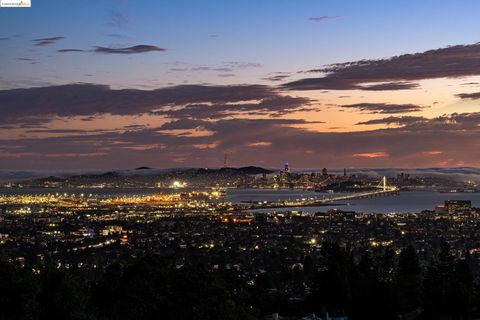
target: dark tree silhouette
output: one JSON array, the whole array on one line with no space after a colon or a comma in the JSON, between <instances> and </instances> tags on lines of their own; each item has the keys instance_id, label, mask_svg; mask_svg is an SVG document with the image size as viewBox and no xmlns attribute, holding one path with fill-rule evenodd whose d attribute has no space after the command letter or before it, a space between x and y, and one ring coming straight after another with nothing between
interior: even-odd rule
<instances>
[{"instance_id":1,"label":"dark tree silhouette","mask_svg":"<svg viewBox=\"0 0 480 320\"><path fill-rule=\"evenodd\" d=\"M323 244L321 252L323 263L323 267L315 272L312 283L312 293L308 298L309 309L320 315L325 309L334 312L344 313L351 300L351 276L353 268L353 264L347 251L335 243L327 243Z\"/></svg>"},{"instance_id":2,"label":"dark tree silhouette","mask_svg":"<svg viewBox=\"0 0 480 320\"><path fill-rule=\"evenodd\" d=\"M0 319L20 319L24 320L31 319L37 319L37 296L39 289L38 282L30 269L22 268L16 265L10 263L0 262Z\"/></svg>"},{"instance_id":3,"label":"dark tree silhouette","mask_svg":"<svg viewBox=\"0 0 480 320\"><path fill-rule=\"evenodd\" d=\"M399 314L405 314L413 311L419 308L421 303L422 270L419 263L416 250L412 245L410 245L401 251L398 261L398 265L395 282L395 290L397 298L397 306Z\"/></svg>"},{"instance_id":4,"label":"dark tree silhouette","mask_svg":"<svg viewBox=\"0 0 480 320\"><path fill-rule=\"evenodd\" d=\"M92 308L89 304L89 289L88 284L82 277L78 276L72 271L64 269L58 269L51 267L47 267L42 273L40 279L41 285L38 299L40 304L40 319L88 320L93 318Z\"/></svg>"},{"instance_id":5,"label":"dark tree silhouette","mask_svg":"<svg viewBox=\"0 0 480 320\"><path fill-rule=\"evenodd\" d=\"M95 289L94 297L99 307L98 312L100 319L211 319L247 319L252 318L246 307L239 305L228 291L224 282L213 274L200 266L188 265L178 268L168 259L155 256L148 256L137 261L131 265L124 267L120 266L107 270L104 278Z\"/></svg>"},{"instance_id":6,"label":"dark tree silhouette","mask_svg":"<svg viewBox=\"0 0 480 320\"><path fill-rule=\"evenodd\" d=\"M392 249L344 247L336 243L322 243L319 251L311 252L304 260L303 266L298 261L300 254L294 264L285 263L292 254L273 249L265 252L263 259L264 270L259 273L248 270L236 271L221 267L213 270L200 264L197 251L166 257L151 255L139 258L126 257L112 264L92 277L92 270L87 268L79 270L52 267L50 262L41 270L0 261L0 319L42 320L47 319L83 320L190 319L222 320L259 319L276 311L295 320L312 312L323 317L327 312L331 315L346 315L351 319L473 319L480 310L480 289L479 280L471 268L477 261L465 251L457 259L446 243L442 244L438 253L427 253L433 258L426 268L422 267L414 246L405 247L398 256Z\"/></svg>"}]
</instances>

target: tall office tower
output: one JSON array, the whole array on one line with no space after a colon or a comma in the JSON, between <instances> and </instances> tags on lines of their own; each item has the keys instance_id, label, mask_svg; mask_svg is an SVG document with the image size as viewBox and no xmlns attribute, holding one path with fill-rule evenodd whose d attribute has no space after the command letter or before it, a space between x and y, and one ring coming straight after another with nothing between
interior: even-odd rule
<instances>
[{"instance_id":1,"label":"tall office tower","mask_svg":"<svg viewBox=\"0 0 480 320\"><path fill-rule=\"evenodd\" d=\"M285 172L289 172L289 164L287 160L284 165L284 170Z\"/></svg>"},{"instance_id":2,"label":"tall office tower","mask_svg":"<svg viewBox=\"0 0 480 320\"><path fill-rule=\"evenodd\" d=\"M328 174L327 169L325 168L322 169L322 174L323 176L327 176Z\"/></svg>"}]
</instances>

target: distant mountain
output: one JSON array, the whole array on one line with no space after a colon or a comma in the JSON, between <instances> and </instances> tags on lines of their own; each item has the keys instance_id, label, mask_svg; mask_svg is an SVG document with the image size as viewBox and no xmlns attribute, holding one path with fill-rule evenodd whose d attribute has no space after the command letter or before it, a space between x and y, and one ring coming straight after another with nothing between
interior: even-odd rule
<instances>
[{"instance_id":1,"label":"distant mountain","mask_svg":"<svg viewBox=\"0 0 480 320\"><path fill-rule=\"evenodd\" d=\"M245 167L237 168L236 170L241 173L246 174L252 175L261 174L269 174L274 172L272 171L261 167L253 166L249 166Z\"/></svg>"},{"instance_id":2,"label":"distant mountain","mask_svg":"<svg viewBox=\"0 0 480 320\"><path fill-rule=\"evenodd\" d=\"M212 169L206 168L186 168L164 169L156 169L143 166L130 170L120 170L101 172L89 172L60 175L50 175L43 177L34 177L22 180L24 184L36 186L52 185L53 184L61 186L89 185L104 184L131 186L150 186L162 181L166 183L173 179L181 179L191 181L210 181L214 180L219 182L227 180L233 181L242 176L265 174L271 174L273 171L260 167L252 166L237 168L216 168Z\"/></svg>"},{"instance_id":3,"label":"distant mountain","mask_svg":"<svg viewBox=\"0 0 480 320\"><path fill-rule=\"evenodd\" d=\"M190 169L184 170L186 171L193 172L199 174L220 174L243 175L247 175L268 174L274 172L264 168L253 166L249 166L247 167L234 168L232 167L226 167L215 169L206 168ZM179 170L178 172L183 172Z\"/></svg>"},{"instance_id":4,"label":"distant mountain","mask_svg":"<svg viewBox=\"0 0 480 320\"><path fill-rule=\"evenodd\" d=\"M102 178L119 177L123 176L122 172L114 171L109 171L107 172L106 172L98 174L88 174L74 175L69 177L70 179L75 178L89 179L90 178Z\"/></svg>"}]
</instances>

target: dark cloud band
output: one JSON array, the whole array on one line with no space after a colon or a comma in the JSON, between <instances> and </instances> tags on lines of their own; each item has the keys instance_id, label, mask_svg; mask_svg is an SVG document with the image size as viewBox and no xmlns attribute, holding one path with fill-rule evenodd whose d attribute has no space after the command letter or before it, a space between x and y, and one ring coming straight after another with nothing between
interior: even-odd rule
<instances>
[{"instance_id":1,"label":"dark cloud band","mask_svg":"<svg viewBox=\"0 0 480 320\"><path fill-rule=\"evenodd\" d=\"M318 69L307 71L311 73L323 73L323 77L306 78L284 84L285 88L293 90L349 90L353 89L374 90L391 90L408 89L412 86L411 82L420 80L450 77L462 77L480 75L480 43L468 45L459 45L413 54L407 54L393 57L388 59L370 60L365 60L334 64ZM366 83L379 83L381 84L370 87L361 85ZM387 86L381 83L389 83Z\"/></svg>"},{"instance_id":2,"label":"dark cloud band","mask_svg":"<svg viewBox=\"0 0 480 320\"><path fill-rule=\"evenodd\" d=\"M397 104L375 103L357 103L359 104L345 105L340 106L343 108L355 109L369 113L395 114L400 113L408 113L412 112L421 111L423 108L420 106L412 104Z\"/></svg>"}]
</instances>

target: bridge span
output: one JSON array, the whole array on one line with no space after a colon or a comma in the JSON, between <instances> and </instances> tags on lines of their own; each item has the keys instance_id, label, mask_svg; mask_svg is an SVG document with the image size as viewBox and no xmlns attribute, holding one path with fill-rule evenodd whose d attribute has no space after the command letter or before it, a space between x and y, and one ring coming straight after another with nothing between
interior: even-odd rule
<instances>
[{"instance_id":1,"label":"bridge span","mask_svg":"<svg viewBox=\"0 0 480 320\"><path fill-rule=\"evenodd\" d=\"M376 190L366 192L350 193L352 194L340 195L319 199L306 199L291 201L292 200L278 201L249 203L245 203L245 209L259 209L272 208L295 207L307 207L327 205L335 202L342 201L366 198L370 198L388 196L397 195L401 192L398 187L389 185L387 183L386 177L383 177L380 182L375 188Z\"/></svg>"}]
</instances>

